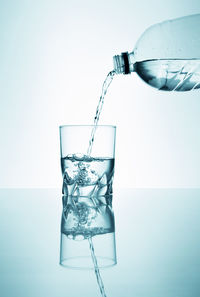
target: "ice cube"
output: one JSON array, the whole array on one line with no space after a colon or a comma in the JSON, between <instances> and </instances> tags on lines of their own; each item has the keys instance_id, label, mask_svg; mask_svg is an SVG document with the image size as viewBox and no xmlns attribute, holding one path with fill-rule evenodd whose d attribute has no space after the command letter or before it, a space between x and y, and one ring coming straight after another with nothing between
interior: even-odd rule
<instances>
[{"instance_id":1,"label":"ice cube","mask_svg":"<svg viewBox=\"0 0 200 297\"><path fill-rule=\"evenodd\" d=\"M97 195L105 195L107 191L107 176L105 172L100 179L98 183L98 190Z\"/></svg>"},{"instance_id":2,"label":"ice cube","mask_svg":"<svg viewBox=\"0 0 200 297\"><path fill-rule=\"evenodd\" d=\"M107 177L106 173L104 173L99 182L99 186L103 186L107 184Z\"/></svg>"},{"instance_id":3,"label":"ice cube","mask_svg":"<svg viewBox=\"0 0 200 297\"><path fill-rule=\"evenodd\" d=\"M68 185L72 185L74 182L73 178L72 178L68 175L67 171L65 171L63 181L65 183Z\"/></svg>"}]
</instances>

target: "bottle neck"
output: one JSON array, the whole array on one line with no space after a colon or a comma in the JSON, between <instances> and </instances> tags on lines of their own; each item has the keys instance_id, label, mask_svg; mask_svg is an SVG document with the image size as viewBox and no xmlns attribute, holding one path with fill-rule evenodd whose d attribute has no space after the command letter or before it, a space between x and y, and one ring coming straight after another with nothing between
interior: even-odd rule
<instances>
[{"instance_id":1,"label":"bottle neck","mask_svg":"<svg viewBox=\"0 0 200 297\"><path fill-rule=\"evenodd\" d=\"M132 61L133 59L134 53L133 53L123 52L125 53L121 53L121 55L115 55L113 58L114 70L116 73L117 74L130 74L130 73L135 71L134 64Z\"/></svg>"}]
</instances>

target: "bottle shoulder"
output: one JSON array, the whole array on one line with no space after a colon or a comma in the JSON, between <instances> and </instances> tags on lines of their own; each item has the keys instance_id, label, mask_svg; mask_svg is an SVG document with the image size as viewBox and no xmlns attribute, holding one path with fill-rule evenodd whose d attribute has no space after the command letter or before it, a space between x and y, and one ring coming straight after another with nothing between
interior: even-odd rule
<instances>
[{"instance_id":1,"label":"bottle shoulder","mask_svg":"<svg viewBox=\"0 0 200 297\"><path fill-rule=\"evenodd\" d=\"M155 24L146 29L137 42L134 49L135 60L139 61L157 59L196 59L200 58L200 54L199 50L200 44L200 14L192 15L170 20Z\"/></svg>"}]
</instances>

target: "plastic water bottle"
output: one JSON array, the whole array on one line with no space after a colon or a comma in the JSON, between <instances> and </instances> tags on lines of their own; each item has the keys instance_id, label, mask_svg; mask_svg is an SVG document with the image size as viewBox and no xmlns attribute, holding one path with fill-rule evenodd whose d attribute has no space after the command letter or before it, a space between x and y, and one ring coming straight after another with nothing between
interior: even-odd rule
<instances>
[{"instance_id":1,"label":"plastic water bottle","mask_svg":"<svg viewBox=\"0 0 200 297\"><path fill-rule=\"evenodd\" d=\"M120 74L127 74L135 72L148 84L160 90L173 91L188 91L200 88L200 14L196 14L156 24L148 28L141 36L132 52L125 52L119 55L113 56L114 68L115 73Z\"/></svg>"}]
</instances>

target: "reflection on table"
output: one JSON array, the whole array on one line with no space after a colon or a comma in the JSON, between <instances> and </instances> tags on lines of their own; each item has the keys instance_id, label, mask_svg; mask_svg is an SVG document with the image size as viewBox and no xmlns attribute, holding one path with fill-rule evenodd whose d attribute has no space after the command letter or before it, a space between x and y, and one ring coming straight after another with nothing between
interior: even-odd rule
<instances>
[{"instance_id":1,"label":"reflection on table","mask_svg":"<svg viewBox=\"0 0 200 297\"><path fill-rule=\"evenodd\" d=\"M136 297L200 297L200 261L199 250L200 242L199 238L200 230L200 189L153 189L139 190L129 189L119 190L114 189L113 205L115 216L117 257L118 265L100 271L104 282L107 297L117 296ZM79 296L83 295L92 296L100 296L93 271L74 270L63 268L59 265L60 221L62 210L62 197L60 190L48 189L0 189L0 233L1 237L0 252L0 297L30 297Z\"/></svg>"}]
</instances>

